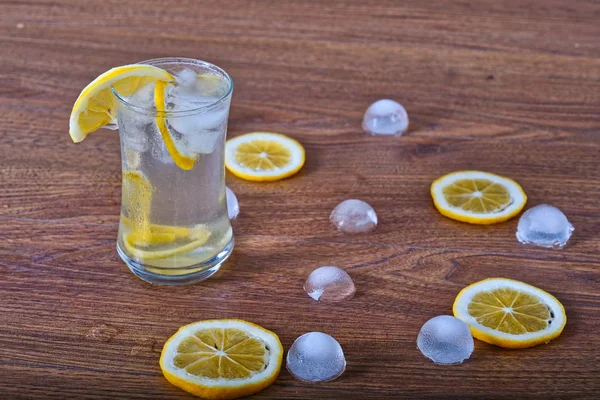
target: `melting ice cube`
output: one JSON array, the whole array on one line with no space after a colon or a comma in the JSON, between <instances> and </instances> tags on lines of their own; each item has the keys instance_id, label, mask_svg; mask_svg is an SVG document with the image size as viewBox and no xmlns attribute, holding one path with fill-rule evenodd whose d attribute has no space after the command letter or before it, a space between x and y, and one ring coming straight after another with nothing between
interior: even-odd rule
<instances>
[{"instance_id":1,"label":"melting ice cube","mask_svg":"<svg viewBox=\"0 0 600 400\"><path fill-rule=\"evenodd\" d=\"M440 315L429 320L423 325L418 335L417 342L417 347L426 357L439 364L451 364L460 363L469 358L474 349L474 341L468 326L461 320L452 316L444 315Z\"/></svg>"},{"instance_id":2,"label":"melting ice cube","mask_svg":"<svg viewBox=\"0 0 600 400\"><path fill-rule=\"evenodd\" d=\"M367 232L373 230L377 224L377 216L374 209L367 203L363 201L355 199L350 199L342 202L336 206L330 216L330 220L336 227L339 231L350 234L361 233Z\"/></svg>"},{"instance_id":3,"label":"melting ice cube","mask_svg":"<svg viewBox=\"0 0 600 400\"><path fill-rule=\"evenodd\" d=\"M332 302L340 301L352 298L356 291L354 283L348 273L342 269L334 266L326 266L315 269L311 272L304 285L305 292L312 298L317 301Z\"/></svg>"},{"instance_id":4,"label":"melting ice cube","mask_svg":"<svg viewBox=\"0 0 600 400\"><path fill-rule=\"evenodd\" d=\"M365 132L372 135L400 135L407 131L409 121L408 116L404 107L396 101L388 99L381 99L371 104L367 109L364 115L362 126Z\"/></svg>"},{"instance_id":5,"label":"melting ice cube","mask_svg":"<svg viewBox=\"0 0 600 400\"><path fill-rule=\"evenodd\" d=\"M526 211L520 218L516 235L518 241L524 244L532 244L543 247L552 248L560 248L564 247L571 236L574 228L562 211L555 207L546 204L542 204L534 207Z\"/></svg>"},{"instance_id":6,"label":"melting ice cube","mask_svg":"<svg viewBox=\"0 0 600 400\"><path fill-rule=\"evenodd\" d=\"M303 335L296 339L290 348L287 355L286 362L286 366L289 372L297 379L308 382L325 382L333 380L340 376L344 372L346 365L344 354L341 346L332 336L319 332L311 332Z\"/></svg>"}]
</instances>

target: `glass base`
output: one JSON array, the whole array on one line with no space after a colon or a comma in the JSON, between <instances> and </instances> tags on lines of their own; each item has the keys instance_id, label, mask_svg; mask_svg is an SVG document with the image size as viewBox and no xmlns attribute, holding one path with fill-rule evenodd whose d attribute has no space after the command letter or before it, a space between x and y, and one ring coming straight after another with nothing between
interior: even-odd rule
<instances>
[{"instance_id":1,"label":"glass base","mask_svg":"<svg viewBox=\"0 0 600 400\"><path fill-rule=\"evenodd\" d=\"M178 269L161 269L172 273L166 274L152 271L162 270L156 267L146 265L138 262L130 258L125 254L117 242L117 252L121 258L129 268L133 274L145 281L152 284L165 285L183 285L195 283L202 281L208 278L218 271L222 264L230 255L234 246L234 238L214 257L202 263L188 266L181 269L190 270L194 272L174 275L173 272L178 272Z\"/></svg>"}]
</instances>

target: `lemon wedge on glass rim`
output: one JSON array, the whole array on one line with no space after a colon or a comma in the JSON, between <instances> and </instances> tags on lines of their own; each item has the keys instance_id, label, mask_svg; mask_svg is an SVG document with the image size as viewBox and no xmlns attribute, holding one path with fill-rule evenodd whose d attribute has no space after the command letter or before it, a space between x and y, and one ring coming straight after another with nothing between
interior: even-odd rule
<instances>
[{"instance_id":1,"label":"lemon wedge on glass rim","mask_svg":"<svg viewBox=\"0 0 600 400\"><path fill-rule=\"evenodd\" d=\"M460 319L468 325L474 337L488 343L507 348L525 348L548 342L561 334L566 324L567 319L564 307L554 296L534 286L516 280L501 278L490 278L472 284L463 289L456 297L453 307L454 316Z\"/></svg>"},{"instance_id":2,"label":"lemon wedge on glass rim","mask_svg":"<svg viewBox=\"0 0 600 400\"><path fill-rule=\"evenodd\" d=\"M108 125L116 125L116 114L117 100L112 92L112 87L120 94L124 96L130 96L140 88L152 82L169 82L174 80L173 76L163 69L149 65L141 64L132 64L113 68L99 76L84 88L78 97L73 107L69 122L69 133L74 142L81 142L88 134Z\"/></svg>"},{"instance_id":3,"label":"lemon wedge on glass rim","mask_svg":"<svg viewBox=\"0 0 600 400\"><path fill-rule=\"evenodd\" d=\"M238 319L203 320L181 327L164 345L160 359L160 367L166 379L174 385L194 395L208 399L234 399L250 395L266 388L275 381L281 369L283 354L283 348L276 334L258 325Z\"/></svg>"},{"instance_id":4,"label":"lemon wedge on glass rim","mask_svg":"<svg viewBox=\"0 0 600 400\"><path fill-rule=\"evenodd\" d=\"M491 224L505 221L517 215L525 206L527 197L520 185L512 179L487 172L479 171L458 171L443 176L433 182L430 189L434 204L440 213L449 218L474 224Z\"/></svg>"}]
</instances>

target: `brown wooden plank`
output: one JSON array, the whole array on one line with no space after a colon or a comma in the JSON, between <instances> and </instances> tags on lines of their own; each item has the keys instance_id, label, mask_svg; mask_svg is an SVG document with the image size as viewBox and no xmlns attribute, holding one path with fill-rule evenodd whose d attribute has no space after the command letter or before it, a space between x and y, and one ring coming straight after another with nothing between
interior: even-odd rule
<instances>
[{"instance_id":1,"label":"brown wooden plank","mask_svg":"<svg viewBox=\"0 0 600 400\"><path fill-rule=\"evenodd\" d=\"M600 151L586 147L549 144L538 146L526 143L507 143L485 140L463 142L450 139L433 142L423 138L373 138L352 136L323 143L315 136L297 135L306 145L309 163L297 177L286 181L259 185L229 177L229 184L238 195L242 210L238 231L242 234L325 239L335 241L365 242L404 247L463 249L506 253L516 252L544 257L596 257L600 246L597 200L600 194L598 159ZM105 136L91 137L80 145L64 146L64 150L50 154L34 166L27 165L30 154L10 153L4 163L4 193L0 195L6 205L0 209L0 216L8 218L47 219L95 224L104 222L117 223L120 203L120 166L117 134L107 131ZM564 210L576 228L571 244L567 249L555 252L518 245L515 236L517 219L495 226L474 226L449 220L438 213L433 206L429 193L430 182L448 171L478 169L510 176L522 184L529 197L529 206L545 203L553 204ZM379 228L371 234L354 237L346 237L336 232L327 218L336 204L346 198L359 198L367 200L376 208L380 221ZM565 152L574 160L565 162ZM107 155L94 158L90 153Z\"/></svg>"},{"instance_id":2,"label":"brown wooden plank","mask_svg":"<svg viewBox=\"0 0 600 400\"><path fill-rule=\"evenodd\" d=\"M285 369L274 385L254 397L267 399L518 398L592 398L599 389L600 231L600 137L600 4L591 0L517 1L287 1L148 1L0 0L0 318L0 397L9 399L82 398L191 398L162 378L157 362L163 343L179 326L199 319L241 317L278 332L286 350L301 333L318 329L336 336L346 352L348 370L339 380L318 386L296 382ZM118 134L100 131L76 146L68 138L68 119L73 100L90 80L110 67L162 56L189 56L214 62L231 73L236 83L229 125L229 137L255 130L279 131L298 138L306 147L308 160L300 175L278 183L256 184L228 176L228 183L240 199L241 213L234 226L237 244L232 257L217 275L202 284L176 288L151 286L132 276L114 251L120 203L120 170ZM529 282L555 294L566 307L569 321L562 336L551 344L510 352L478 341L472 359L460 366L438 367L420 355L415 342L421 323L438 314L447 314L458 291L467 284L495 275ZM458 169L481 169L507 175L521 183L529 196L529 206L547 202L562 208L577 229L565 250L555 251L518 245L514 236L517 220L484 228L447 220L433 208L428 190L435 177ZM302 282L312 269L325 264L347 268L359 289L354 300L333 305L315 303L302 292ZM387 96L404 103L411 119L410 131L401 138L364 137L359 124L368 103ZM381 223L373 233L348 237L335 232L327 217L337 202L350 197L366 199L375 207Z\"/></svg>"},{"instance_id":3,"label":"brown wooden plank","mask_svg":"<svg viewBox=\"0 0 600 400\"><path fill-rule=\"evenodd\" d=\"M296 336L309 330L325 331L335 336L345 349L349 367L342 379L320 387L300 384L284 371L277 384L262 394L276 398L309 398L329 393L335 398L353 393L364 398L394 398L421 394L487 396L502 382L504 396L517 395L526 389L535 393L574 395L599 386L596 377L599 370L592 365L598 354L594 349L600 344L597 336L580 337L600 328L596 313L600 300L597 292L597 263L537 260L524 257L491 255L440 250L401 250L365 245L248 237L242 235L238 240L238 248L231 261L207 284L176 288L150 286L129 274L114 252L112 242L92 248L72 250L41 260L26 262L26 256L8 260L11 267L4 276L2 310L7 322L0 335L4 355L2 368L44 373L50 384L64 387L66 395L81 387L80 380L111 377L112 384L100 385L97 395L106 397L115 389L125 397L171 395L178 397L161 378L156 360L163 343L178 326L193 320L220 317L240 317L257 322L278 332L285 347L289 347ZM463 365L451 368L435 366L421 356L415 345L416 334L421 324L433 315L449 313L454 296L465 285L488 276L501 276L530 281L555 294L567 307L569 322L562 337L548 345L526 350L510 351L478 342L472 359ZM333 305L315 303L302 292L302 282L312 269L322 263L346 267L357 285L357 296L350 301ZM83 244L91 240L98 231L113 232L112 226L81 232ZM48 223L49 242L53 232L64 232L62 227ZM12 379L0 384L0 390L12 388Z\"/></svg>"}]
</instances>

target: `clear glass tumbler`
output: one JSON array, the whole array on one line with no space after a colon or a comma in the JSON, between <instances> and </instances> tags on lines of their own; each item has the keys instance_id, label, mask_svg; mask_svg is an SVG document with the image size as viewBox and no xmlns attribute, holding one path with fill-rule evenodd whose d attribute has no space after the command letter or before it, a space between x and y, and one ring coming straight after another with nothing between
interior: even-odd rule
<instances>
[{"instance_id":1,"label":"clear glass tumbler","mask_svg":"<svg viewBox=\"0 0 600 400\"><path fill-rule=\"evenodd\" d=\"M176 78L170 83L141 81L131 96L122 96L113 88L118 103L117 114L122 156L122 204L117 246L118 253L134 274L146 281L157 284L186 284L203 280L214 274L231 253L234 243L230 222L228 218L225 189L224 150L229 109L234 84L228 74L217 66L198 60L179 58L161 58L142 62L164 69Z\"/></svg>"}]
</instances>

